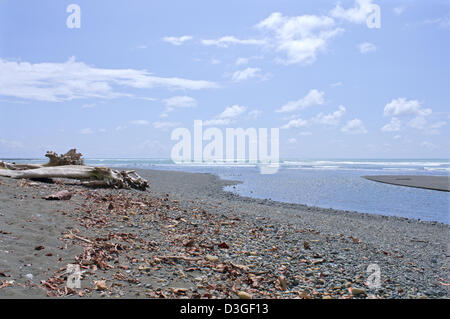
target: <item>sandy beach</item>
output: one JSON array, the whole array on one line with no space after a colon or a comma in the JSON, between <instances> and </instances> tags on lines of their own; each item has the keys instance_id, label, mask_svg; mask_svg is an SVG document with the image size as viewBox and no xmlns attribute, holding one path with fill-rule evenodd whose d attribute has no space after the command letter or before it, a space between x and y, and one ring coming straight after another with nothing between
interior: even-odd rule
<instances>
[{"instance_id":1,"label":"sandy beach","mask_svg":"<svg viewBox=\"0 0 450 319\"><path fill-rule=\"evenodd\" d=\"M139 174L150 181L150 190L143 192L132 190L90 189L74 184L52 184L0 178L0 298L58 297L197 298L449 298L449 259L450 225L347 211L341 211L242 197L221 190L225 185L235 185L234 181L224 181L213 175L163 171L142 170ZM79 264L83 273L80 289L66 288L66 264ZM377 288L367 286L369 274L366 269L371 263L379 266L382 284ZM61 190L73 192L72 199L64 201L47 201L41 198Z\"/></svg>"}]
</instances>

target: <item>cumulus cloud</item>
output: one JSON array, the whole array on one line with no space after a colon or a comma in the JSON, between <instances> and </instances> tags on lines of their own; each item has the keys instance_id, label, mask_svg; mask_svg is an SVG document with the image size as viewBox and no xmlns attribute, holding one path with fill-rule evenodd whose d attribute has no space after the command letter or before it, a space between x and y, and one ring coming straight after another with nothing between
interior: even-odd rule
<instances>
[{"instance_id":1,"label":"cumulus cloud","mask_svg":"<svg viewBox=\"0 0 450 319\"><path fill-rule=\"evenodd\" d=\"M338 109L335 112L327 114L319 113L313 120L315 123L329 125L338 125L340 121L340 120L344 115L346 113L346 109L344 106L340 105Z\"/></svg>"},{"instance_id":2,"label":"cumulus cloud","mask_svg":"<svg viewBox=\"0 0 450 319\"><path fill-rule=\"evenodd\" d=\"M233 105L234 106L226 107L224 111L212 119L203 122L203 125L208 126L214 126L227 125L232 123L241 115L245 112L247 108L245 106Z\"/></svg>"},{"instance_id":3,"label":"cumulus cloud","mask_svg":"<svg viewBox=\"0 0 450 319\"><path fill-rule=\"evenodd\" d=\"M179 46L183 44L187 41L194 39L192 38L194 37L190 36L184 35L186 36L176 37L167 37L167 36L163 38L163 42L164 41L174 45Z\"/></svg>"},{"instance_id":4,"label":"cumulus cloud","mask_svg":"<svg viewBox=\"0 0 450 319\"><path fill-rule=\"evenodd\" d=\"M206 46L215 46L224 48L228 47L233 44L252 45L264 45L266 42L266 40L252 39L239 39L233 36L226 36L216 39L205 39L201 41L202 44Z\"/></svg>"},{"instance_id":5,"label":"cumulus cloud","mask_svg":"<svg viewBox=\"0 0 450 319\"><path fill-rule=\"evenodd\" d=\"M174 108L178 107L179 108L188 108L197 106L197 101L193 98L189 96L176 96L166 99L164 99L163 102L167 107Z\"/></svg>"},{"instance_id":6,"label":"cumulus cloud","mask_svg":"<svg viewBox=\"0 0 450 319\"><path fill-rule=\"evenodd\" d=\"M279 109L276 110L276 112L284 113L287 112L292 112L298 110L304 109L314 105L320 105L324 104L324 92L319 91L316 89L311 89L306 96L296 101L291 101L284 105Z\"/></svg>"},{"instance_id":7,"label":"cumulus cloud","mask_svg":"<svg viewBox=\"0 0 450 319\"><path fill-rule=\"evenodd\" d=\"M239 82L253 78L257 77L261 77L261 69L257 68L250 68L250 67L243 70L239 70L233 73L232 78L233 81L235 82Z\"/></svg>"},{"instance_id":8,"label":"cumulus cloud","mask_svg":"<svg viewBox=\"0 0 450 319\"><path fill-rule=\"evenodd\" d=\"M175 122L161 121L157 121L152 123L154 128L159 129L166 130L170 128L176 127L181 125L181 123L179 122Z\"/></svg>"},{"instance_id":9,"label":"cumulus cloud","mask_svg":"<svg viewBox=\"0 0 450 319\"><path fill-rule=\"evenodd\" d=\"M400 131L401 129L401 122L398 118L394 117L393 117L390 122L382 127L381 130L384 132L391 132Z\"/></svg>"},{"instance_id":10,"label":"cumulus cloud","mask_svg":"<svg viewBox=\"0 0 450 319\"><path fill-rule=\"evenodd\" d=\"M405 98L398 98L393 100L389 103L385 105L384 112L384 116L398 116L413 115L417 115L426 116L432 113L432 110L428 108L423 110L421 107L421 103L417 100L408 100Z\"/></svg>"},{"instance_id":11,"label":"cumulus cloud","mask_svg":"<svg viewBox=\"0 0 450 319\"><path fill-rule=\"evenodd\" d=\"M404 6L398 6L400 7L395 7L393 10L393 11L396 15L400 15L403 14L404 10L405 12L406 7Z\"/></svg>"},{"instance_id":12,"label":"cumulus cloud","mask_svg":"<svg viewBox=\"0 0 450 319\"><path fill-rule=\"evenodd\" d=\"M441 127L447 124L445 121L430 122L430 118L432 114L432 108L423 108L421 103L417 100L408 100L405 98L398 98L393 100L384 107L384 116L391 116L392 118L390 123L382 127L382 131L398 131L401 129L400 120L396 117L402 117L408 119L407 127L423 131L429 134L438 134Z\"/></svg>"},{"instance_id":13,"label":"cumulus cloud","mask_svg":"<svg viewBox=\"0 0 450 319\"><path fill-rule=\"evenodd\" d=\"M431 24L438 25L440 29L441 27L442 29L449 28L450 26L450 14L445 15L445 16L433 19L428 19L423 22L426 24Z\"/></svg>"},{"instance_id":14,"label":"cumulus cloud","mask_svg":"<svg viewBox=\"0 0 450 319\"><path fill-rule=\"evenodd\" d=\"M305 120L300 118L296 118L298 119L293 119L291 120L286 124L281 127L283 129L287 129L303 127L307 125L308 125L308 121Z\"/></svg>"},{"instance_id":15,"label":"cumulus cloud","mask_svg":"<svg viewBox=\"0 0 450 319\"><path fill-rule=\"evenodd\" d=\"M136 125L142 126L149 125L149 122L145 120L134 120L130 122L131 124Z\"/></svg>"},{"instance_id":16,"label":"cumulus cloud","mask_svg":"<svg viewBox=\"0 0 450 319\"><path fill-rule=\"evenodd\" d=\"M360 119L355 119L348 121L344 127L342 127L341 131L350 134L365 134L368 132L363 123Z\"/></svg>"},{"instance_id":17,"label":"cumulus cloud","mask_svg":"<svg viewBox=\"0 0 450 319\"><path fill-rule=\"evenodd\" d=\"M239 66L239 65L243 65L248 64L249 60L248 58L239 57L238 59L237 57L235 64Z\"/></svg>"},{"instance_id":18,"label":"cumulus cloud","mask_svg":"<svg viewBox=\"0 0 450 319\"><path fill-rule=\"evenodd\" d=\"M169 113L175 110L175 108L188 108L197 107L197 100L189 96L175 96L167 99L164 99L163 102L165 104L165 108L164 112L160 114L160 117L167 117Z\"/></svg>"},{"instance_id":19,"label":"cumulus cloud","mask_svg":"<svg viewBox=\"0 0 450 319\"><path fill-rule=\"evenodd\" d=\"M251 118L256 119L260 117L262 113L262 111L258 110L253 110L248 113L248 114Z\"/></svg>"},{"instance_id":20,"label":"cumulus cloud","mask_svg":"<svg viewBox=\"0 0 450 319\"><path fill-rule=\"evenodd\" d=\"M365 54L371 52L376 51L377 48L376 47L374 44L367 42L363 42L365 43L360 43L358 46L360 53Z\"/></svg>"},{"instance_id":21,"label":"cumulus cloud","mask_svg":"<svg viewBox=\"0 0 450 319\"><path fill-rule=\"evenodd\" d=\"M331 11L331 16L335 18L346 20L353 23L359 23L357 24L365 23L369 14L373 11L373 5L372 0L355 0L355 6L351 8L345 9L339 4Z\"/></svg>"},{"instance_id":22,"label":"cumulus cloud","mask_svg":"<svg viewBox=\"0 0 450 319\"><path fill-rule=\"evenodd\" d=\"M318 52L326 49L328 41L342 32L344 30L336 27L333 19L327 16L305 15L293 17L283 16L280 12L275 12L255 26L259 29L268 32L271 37L267 44L270 47L274 47L277 52L283 52L286 56L286 58L279 60L286 64L295 64L293 63L308 64L313 63L316 59Z\"/></svg>"},{"instance_id":23,"label":"cumulus cloud","mask_svg":"<svg viewBox=\"0 0 450 319\"><path fill-rule=\"evenodd\" d=\"M94 133L94 131L90 128L85 128L81 130L80 133L84 135L89 135Z\"/></svg>"},{"instance_id":24,"label":"cumulus cloud","mask_svg":"<svg viewBox=\"0 0 450 319\"><path fill-rule=\"evenodd\" d=\"M114 98L126 96L132 97L132 95L115 91L117 87L125 87L139 89L148 89L158 87L174 89L182 89L197 90L219 87L216 83L208 81L200 81L174 77L160 77L154 76L145 70L127 69L113 69L97 68L71 58L65 63L39 63L17 62L0 59L0 95L34 100L56 102L86 98Z\"/></svg>"}]
</instances>

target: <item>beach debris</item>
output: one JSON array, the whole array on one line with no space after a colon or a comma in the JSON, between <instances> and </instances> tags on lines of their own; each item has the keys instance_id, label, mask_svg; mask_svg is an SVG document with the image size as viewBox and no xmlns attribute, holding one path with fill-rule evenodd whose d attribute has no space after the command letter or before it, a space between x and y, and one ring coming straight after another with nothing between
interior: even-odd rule
<instances>
[{"instance_id":1,"label":"beach debris","mask_svg":"<svg viewBox=\"0 0 450 319\"><path fill-rule=\"evenodd\" d=\"M84 166L84 162L80 154L73 149L65 154L59 156L53 152L47 152L46 156L50 159L49 163L42 165L16 164L0 161L0 176L8 177L16 179L49 180L54 178L71 179L75 179L81 181L82 185L89 187L104 187L120 189L135 189L145 191L149 186L148 181L139 176L134 170L115 170L105 167Z\"/></svg>"},{"instance_id":2,"label":"beach debris","mask_svg":"<svg viewBox=\"0 0 450 319\"><path fill-rule=\"evenodd\" d=\"M225 242L221 242L223 243L218 244L218 247L224 249L228 249L230 248L228 244Z\"/></svg>"},{"instance_id":3,"label":"beach debris","mask_svg":"<svg viewBox=\"0 0 450 319\"><path fill-rule=\"evenodd\" d=\"M30 280L33 280L34 276L30 273L31 274L26 274L25 277Z\"/></svg>"},{"instance_id":4,"label":"beach debris","mask_svg":"<svg viewBox=\"0 0 450 319\"><path fill-rule=\"evenodd\" d=\"M107 187L120 189L122 188L127 189L131 188L144 191L149 187L149 183L137 174L134 170L124 171L113 170L106 167L95 167L87 166L67 165L69 166L49 167L45 167L33 169L21 170L0 170L0 176L10 177L16 179L42 179L63 178L80 180L84 186L91 187Z\"/></svg>"},{"instance_id":5,"label":"beach debris","mask_svg":"<svg viewBox=\"0 0 450 319\"><path fill-rule=\"evenodd\" d=\"M73 194L70 192L66 190L42 197L43 199L48 200L70 200Z\"/></svg>"},{"instance_id":6,"label":"beach debris","mask_svg":"<svg viewBox=\"0 0 450 319\"><path fill-rule=\"evenodd\" d=\"M10 281L1 281L0 285L0 289L5 288L11 286L15 285L14 284L14 281L12 280L8 280Z\"/></svg>"},{"instance_id":7,"label":"beach debris","mask_svg":"<svg viewBox=\"0 0 450 319\"><path fill-rule=\"evenodd\" d=\"M45 166L55 166L76 165L84 165L84 160L81 153L78 153L76 149L72 149L67 152L67 153L59 155L56 153L52 151L48 151L45 156L45 157L49 158L49 163L45 164Z\"/></svg>"},{"instance_id":8,"label":"beach debris","mask_svg":"<svg viewBox=\"0 0 450 319\"><path fill-rule=\"evenodd\" d=\"M304 249L310 249L311 246L310 245L307 241L304 241L303 244Z\"/></svg>"},{"instance_id":9,"label":"beach debris","mask_svg":"<svg viewBox=\"0 0 450 319\"><path fill-rule=\"evenodd\" d=\"M94 281L94 288L95 290L99 290L102 291L107 289L106 282L105 280L100 280L98 281Z\"/></svg>"},{"instance_id":10,"label":"beach debris","mask_svg":"<svg viewBox=\"0 0 450 319\"><path fill-rule=\"evenodd\" d=\"M43 246L37 246L36 248L35 246L35 250L42 250L46 248Z\"/></svg>"},{"instance_id":11,"label":"beach debris","mask_svg":"<svg viewBox=\"0 0 450 319\"><path fill-rule=\"evenodd\" d=\"M287 289L287 280L285 276L281 275L278 279L276 284L279 289L283 291Z\"/></svg>"}]
</instances>

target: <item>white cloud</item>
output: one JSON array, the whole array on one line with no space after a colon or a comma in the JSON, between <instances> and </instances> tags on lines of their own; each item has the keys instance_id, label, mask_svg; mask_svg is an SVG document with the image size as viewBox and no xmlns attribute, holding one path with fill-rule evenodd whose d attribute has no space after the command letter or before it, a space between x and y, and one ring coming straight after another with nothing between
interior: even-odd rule
<instances>
[{"instance_id":1,"label":"white cloud","mask_svg":"<svg viewBox=\"0 0 450 319\"><path fill-rule=\"evenodd\" d=\"M393 100L384 107L384 116L391 116L392 118L390 123L382 127L382 131L398 131L401 129L400 120L396 117L405 117L409 119L407 126L414 129L420 130L428 134L438 134L441 127L447 124L445 121L430 122L430 118L432 117L432 108L423 108L420 102L416 100L408 100L405 98L398 98Z\"/></svg>"},{"instance_id":2,"label":"white cloud","mask_svg":"<svg viewBox=\"0 0 450 319\"><path fill-rule=\"evenodd\" d=\"M344 127L342 127L341 131L350 134L365 134L367 133L367 129L365 127L363 123L360 119L355 119L348 121Z\"/></svg>"},{"instance_id":3,"label":"white cloud","mask_svg":"<svg viewBox=\"0 0 450 319\"><path fill-rule=\"evenodd\" d=\"M302 136L311 136L312 134L312 132L306 131L302 132L300 132L299 135Z\"/></svg>"},{"instance_id":4,"label":"white cloud","mask_svg":"<svg viewBox=\"0 0 450 319\"><path fill-rule=\"evenodd\" d=\"M106 69L93 67L81 62L77 62L72 58L65 63L35 63L8 61L0 59L0 95L43 101L57 102L75 99L88 98L102 98L133 97L129 94L115 92L115 87L128 87L140 89L148 89L156 87L197 90L218 87L217 83L206 81L200 81L174 77L170 78L153 76L145 70L125 69Z\"/></svg>"},{"instance_id":5,"label":"white cloud","mask_svg":"<svg viewBox=\"0 0 450 319\"><path fill-rule=\"evenodd\" d=\"M234 120L227 118L223 119L215 118L216 119L212 119L204 121L203 120L203 125L206 126L221 126L230 124L234 122Z\"/></svg>"},{"instance_id":6,"label":"white cloud","mask_svg":"<svg viewBox=\"0 0 450 319\"><path fill-rule=\"evenodd\" d=\"M415 115L426 116L432 113L432 109L422 109L420 101L414 100L408 100L405 98L398 98L393 100L389 103L385 105L384 112L384 116L396 116Z\"/></svg>"},{"instance_id":7,"label":"white cloud","mask_svg":"<svg viewBox=\"0 0 450 319\"><path fill-rule=\"evenodd\" d=\"M332 87L338 87L343 85L343 83L341 82L336 82L329 85Z\"/></svg>"},{"instance_id":8,"label":"white cloud","mask_svg":"<svg viewBox=\"0 0 450 319\"><path fill-rule=\"evenodd\" d=\"M365 43L360 43L358 46L360 53L365 54L371 52L376 51L377 48L376 47L374 44L367 42L363 42Z\"/></svg>"},{"instance_id":9,"label":"white cloud","mask_svg":"<svg viewBox=\"0 0 450 319\"><path fill-rule=\"evenodd\" d=\"M253 110L248 113L248 114L251 118L256 119L260 117L262 113L262 111L258 110Z\"/></svg>"},{"instance_id":10,"label":"white cloud","mask_svg":"<svg viewBox=\"0 0 450 319\"><path fill-rule=\"evenodd\" d=\"M266 43L270 47L274 47L276 51L286 53L286 58L279 61L286 64L292 64L296 63L307 64L313 63L316 59L318 52L326 49L328 41L342 32L343 29L335 27L335 23L332 18L325 16L305 15L293 17L287 17L278 12L275 12L265 19L256 25L257 28L268 32L272 38Z\"/></svg>"},{"instance_id":11,"label":"white cloud","mask_svg":"<svg viewBox=\"0 0 450 319\"><path fill-rule=\"evenodd\" d=\"M429 19L425 20L424 24L434 24L440 26L438 27L444 29L450 27L450 14L446 14L448 15L442 17L433 19Z\"/></svg>"},{"instance_id":12,"label":"white cloud","mask_svg":"<svg viewBox=\"0 0 450 319\"><path fill-rule=\"evenodd\" d=\"M288 123L281 127L283 129L287 129L303 127L307 125L308 123L307 121L300 118L298 118L296 119L290 120Z\"/></svg>"},{"instance_id":13,"label":"white cloud","mask_svg":"<svg viewBox=\"0 0 450 319\"><path fill-rule=\"evenodd\" d=\"M91 104L86 104L82 105L82 108L86 109L89 108L93 108L97 105L94 103L89 103Z\"/></svg>"},{"instance_id":14,"label":"white cloud","mask_svg":"<svg viewBox=\"0 0 450 319\"><path fill-rule=\"evenodd\" d=\"M179 122L165 122L155 121L157 122L153 122L153 127L157 129L160 129L165 130L171 128L176 127L182 124Z\"/></svg>"},{"instance_id":15,"label":"white cloud","mask_svg":"<svg viewBox=\"0 0 450 319\"><path fill-rule=\"evenodd\" d=\"M85 128L81 130L80 133L85 135L89 135L94 133L94 131L90 128Z\"/></svg>"},{"instance_id":16,"label":"white cloud","mask_svg":"<svg viewBox=\"0 0 450 319\"><path fill-rule=\"evenodd\" d=\"M398 6L400 7L395 7L393 10L393 11L396 15L400 15L403 14L404 10L405 12L406 7L402 6Z\"/></svg>"},{"instance_id":17,"label":"white cloud","mask_svg":"<svg viewBox=\"0 0 450 319\"><path fill-rule=\"evenodd\" d=\"M233 36L225 36L218 39L205 39L201 41L203 45L208 46L216 46L220 47L225 48L232 44L254 45L264 45L266 42L266 40L250 39L239 39Z\"/></svg>"},{"instance_id":18,"label":"white cloud","mask_svg":"<svg viewBox=\"0 0 450 319\"><path fill-rule=\"evenodd\" d=\"M217 117L222 118L234 118L240 115L246 111L246 107L237 105L232 105L234 106L228 107Z\"/></svg>"},{"instance_id":19,"label":"white cloud","mask_svg":"<svg viewBox=\"0 0 450 319\"><path fill-rule=\"evenodd\" d=\"M311 106L316 105L320 105L324 104L324 92L319 91L315 89L311 89L306 96L296 101L291 101L286 104L276 111L277 112L292 112L298 110L304 109Z\"/></svg>"},{"instance_id":20,"label":"white cloud","mask_svg":"<svg viewBox=\"0 0 450 319\"><path fill-rule=\"evenodd\" d=\"M186 36L176 37L164 37L163 40L164 41L172 44L178 46L182 45L185 42L193 39L193 37L192 36L188 36L184 35Z\"/></svg>"},{"instance_id":21,"label":"white cloud","mask_svg":"<svg viewBox=\"0 0 450 319\"><path fill-rule=\"evenodd\" d=\"M207 120L203 122L203 125L208 126L214 126L227 125L232 123L241 115L245 112L247 108L245 106L233 105L234 106L226 107L224 111L212 119L211 120Z\"/></svg>"},{"instance_id":22,"label":"white cloud","mask_svg":"<svg viewBox=\"0 0 450 319\"><path fill-rule=\"evenodd\" d=\"M134 125L144 126L145 125L149 125L149 122L145 120L136 120L129 122Z\"/></svg>"},{"instance_id":23,"label":"white cloud","mask_svg":"<svg viewBox=\"0 0 450 319\"><path fill-rule=\"evenodd\" d=\"M185 108L196 107L197 105L197 100L189 96L176 96L166 99L162 100L167 107L174 108L176 107L181 108Z\"/></svg>"},{"instance_id":24,"label":"white cloud","mask_svg":"<svg viewBox=\"0 0 450 319\"><path fill-rule=\"evenodd\" d=\"M345 113L346 112L346 108L344 106L340 105L338 110L332 113L326 114L320 113L312 120L316 123L328 125L338 125L340 121L340 120Z\"/></svg>"},{"instance_id":25,"label":"white cloud","mask_svg":"<svg viewBox=\"0 0 450 319\"><path fill-rule=\"evenodd\" d=\"M390 122L382 127L381 130L384 132L391 132L400 131L401 129L401 122L398 118L394 117L393 117Z\"/></svg>"},{"instance_id":26,"label":"white cloud","mask_svg":"<svg viewBox=\"0 0 450 319\"><path fill-rule=\"evenodd\" d=\"M257 77L261 77L261 70L258 68L250 68L250 67L243 70L239 70L233 73L232 78L232 79L234 82L238 82L246 80Z\"/></svg>"},{"instance_id":27,"label":"white cloud","mask_svg":"<svg viewBox=\"0 0 450 319\"><path fill-rule=\"evenodd\" d=\"M235 64L239 66L239 65L243 65L248 64L249 60L248 58L239 57L236 61Z\"/></svg>"},{"instance_id":28,"label":"white cloud","mask_svg":"<svg viewBox=\"0 0 450 319\"><path fill-rule=\"evenodd\" d=\"M116 127L115 130L118 131L122 131L126 129L128 127L126 126L120 125Z\"/></svg>"},{"instance_id":29,"label":"white cloud","mask_svg":"<svg viewBox=\"0 0 450 319\"><path fill-rule=\"evenodd\" d=\"M361 24L366 22L368 14L373 11L373 5L372 0L355 0L355 6L348 9L344 9L339 3L331 12L331 16L335 18L346 20L350 22L355 23Z\"/></svg>"}]
</instances>

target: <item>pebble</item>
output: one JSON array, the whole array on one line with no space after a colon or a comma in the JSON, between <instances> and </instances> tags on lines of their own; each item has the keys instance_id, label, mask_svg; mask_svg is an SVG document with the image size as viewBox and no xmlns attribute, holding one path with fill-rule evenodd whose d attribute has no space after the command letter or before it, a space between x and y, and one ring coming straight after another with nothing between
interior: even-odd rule
<instances>
[{"instance_id":1,"label":"pebble","mask_svg":"<svg viewBox=\"0 0 450 319\"><path fill-rule=\"evenodd\" d=\"M366 290L361 288L352 288L351 292L352 294L352 295L356 296L364 294L366 294Z\"/></svg>"},{"instance_id":2,"label":"pebble","mask_svg":"<svg viewBox=\"0 0 450 319\"><path fill-rule=\"evenodd\" d=\"M216 256L210 255L209 254L205 256L205 259L212 262L216 262L220 259Z\"/></svg>"},{"instance_id":3,"label":"pebble","mask_svg":"<svg viewBox=\"0 0 450 319\"><path fill-rule=\"evenodd\" d=\"M240 299L252 299L252 295L248 293L243 291L239 291L237 294Z\"/></svg>"}]
</instances>

